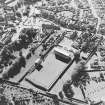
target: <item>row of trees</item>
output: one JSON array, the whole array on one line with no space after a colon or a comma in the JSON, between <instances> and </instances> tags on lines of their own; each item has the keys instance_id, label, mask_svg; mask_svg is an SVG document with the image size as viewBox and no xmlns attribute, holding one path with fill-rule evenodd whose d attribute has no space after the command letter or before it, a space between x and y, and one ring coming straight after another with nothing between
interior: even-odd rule
<instances>
[{"instance_id":1,"label":"row of trees","mask_svg":"<svg viewBox=\"0 0 105 105\"><path fill-rule=\"evenodd\" d=\"M37 33L36 34L36 29L30 29L24 28L20 33L19 38L20 39L13 42L11 42L11 43L7 45L7 49L12 53L16 51L19 51L23 48L28 48L28 45L33 42L33 40L35 37Z\"/></svg>"},{"instance_id":2,"label":"row of trees","mask_svg":"<svg viewBox=\"0 0 105 105\"><path fill-rule=\"evenodd\" d=\"M42 44L43 48L43 50L47 50L48 49L52 46L54 45L58 45L58 42L59 44L64 37L65 33L64 32L62 33L58 33L60 32L56 33L56 37L54 36L50 37L47 41L46 39L46 42Z\"/></svg>"},{"instance_id":3,"label":"row of trees","mask_svg":"<svg viewBox=\"0 0 105 105\"><path fill-rule=\"evenodd\" d=\"M7 71L3 73L3 79L7 79L12 78L20 72L21 68L26 66L26 61L24 57L22 56L20 56L20 57L16 59L8 69L9 70L5 70Z\"/></svg>"},{"instance_id":4,"label":"row of trees","mask_svg":"<svg viewBox=\"0 0 105 105\"><path fill-rule=\"evenodd\" d=\"M7 64L11 64L12 60L14 60L16 58L7 48L7 46L6 46L1 50L0 55L0 69L4 69L2 68L9 65Z\"/></svg>"},{"instance_id":5,"label":"row of trees","mask_svg":"<svg viewBox=\"0 0 105 105\"><path fill-rule=\"evenodd\" d=\"M25 58L22 56L19 57L21 58L17 58L13 53L13 52L22 50L22 48L28 48L28 45L33 42L33 40L37 33L36 34L36 29L23 29L20 34L19 39L20 40L17 40L8 44L9 45L3 46L5 47L1 50L0 55L0 68L2 73L3 68L6 66L10 66L9 70L7 70L5 74L3 76L4 78L11 77L19 73L21 69L21 67L25 67L26 63L25 62ZM15 63L14 61L15 59Z\"/></svg>"},{"instance_id":6,"label":"row of trees","mask_svg":"<svg viewBox=\"0 0 105 105\"><path fill-rule=\"evenodd\" d=\"M96 27L94 25L90 25L88 21L88 23L84 21L83 22L79 20L78 16L79 16L78 12L77 14L73 14L73 16L68 18L63 15L59 14L59 16L57 16L57 14L51 11L45 10L41 10L41 13L42 17L50 20L53 21L53 22L58 24L62 26L63 27L68 28L73 30L84 31L88 30L88 31L92 33L96 33Z\"/></svg>"},{"instance_id":7,"label":"row of trees","mask_svg":"<svg viewBox=\"0 0 105 105\"><path fill-rule=\"evenodd\" d=\"M70 4L67 4L65 5L52 6L43 6L39 8L44 9L45 9L56 13L64 11L69 11L75 13L76 11L76 9L70 6L68 5Z\"/></svg>"}]
</instances>

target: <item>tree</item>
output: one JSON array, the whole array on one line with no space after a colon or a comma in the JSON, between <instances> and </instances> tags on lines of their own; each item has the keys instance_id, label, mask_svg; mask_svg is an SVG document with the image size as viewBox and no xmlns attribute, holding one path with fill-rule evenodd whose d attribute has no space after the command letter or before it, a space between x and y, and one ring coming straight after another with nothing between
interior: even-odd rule
<instances>
[{"instance_id":1,"label":"tree","mask_svg":"<svg viewBox=\"0 0 105 105\"><path fill-rule=\"evenodd\" d=\"M59 96L62 100L64 97L62 91L59 92Z\"/></svg>"},{"instance_id":2,"label":"tree","mask_svg":"<svg viewBox=\"0 0 105 105\"><path fill-rule=\"evenodd\" d=\"M26 61L24 57L22 56L20 56L19 60L19 64L21 67L25 67L26 65Z\"/></svg>"},{"instance_id":3,"label":"tree","mask_svg":"<svg viewBox=\"0 0 105 105\"><path fill-rule=\"evenodd\" d=\"M95 34L97 30L94 25L89 25L88 27L88 31Z\"/></svg>"},{"instance_id":4,"label":"tree","mask_svg":"<svg viewBox=\"0 0 105 105\"><path fill-rule=\"evenodd\" d=\"M8 105L8 101L4 95L0 96L0 105Z\"/></svg>"},{"instance_id":5,"label":"tree","mask_svg":"<svg viewBox=\"0 0 105 105\"><path fill-rule=\"evenodd\" d=\"M24 43L28 37L29 36L25 33L21 33L19 36L19 40L20 38Z\"/></svg>"},{"instance_id":6,"label":"tree","mask_svg":"<svg viewBox=\"0 0 105 105\"><path fill-rule=\"evenodd\" d=\"M10 60L11 59L15 59L15 56L13 55L12 54L6 45L2 50L0 56L1 54L1 60L0 58L2 65L3 63L6 67L7 65Z\"/></svg>"},{"instance_id":7,"label":"tree","mask_svg":"<svg viewBox=\"0 0 105 105\"><path fill-rule=\"evenodd\" d=\"M78 35L77 36L77 31L74 31L72 35L71 34L70 39L75 40Z\"/></svg>"},{"instance_id":8,"label":"tree","mask_svg":"<svg viewBox=\"0 0 105 105\"><path fill-rule=\"evenodd\" d=\"M20 73L21 68L24 67L25 67L26 63L25 58L23 56L19 56L21 57L17 58L14 62L9 68L3 75L3 78L6 79L12 78L19 73Z\"/></svg>"},{"instance_id":9,"label":"tree","mask_svg":"<svg viewBox=\"0 0 105 105\"><path fill-rule=\"evenodd\" d=\"M72 98L74 95L73 89L72 89L71 85L71 81L66 81L66 82L63 86L63 91L66 97L68 98Z\"/></svg>"},{"instance_id":10,"label":"tree","mask_svg":"<svg viewBox=\"0 0 105 105\"><path fill-rule=\"evenodd\" d=\"M20 12L16 12L17 17L21 18L22 17Z\"/></svg>"},{"instance_id":11,"label":"tree","mask_svg":"<svg viewBox=\"0 0 105 105\"><path fill-rule=\"evenodd\" d=\"M86 82L90 83L89 82L89 78L90 79L89 75L86 71L86 68L84 63L79 63L79 64L75 69L74 75L73 73L71 77L72 79L72 83L75 87L79 87L81 90L85 100L85 97L86 99L85 94L83 89L83 85L85 87L86 86Z\"/></svg>"},{"instance_id":12,"label":"tree","mask_svg":"<svg viewBox=\"0 0 105 105\"><path fill-rule=\"evenodd\" d=\"M87 40L87 42L82 43L81 48L82 46L81 51L83 51L85 53L87 53L87 49L89 48L89 44L90 44Z\"/></svg>"},{"instance_id":13,"label":"tree","mask_svg":"<svg viewBox=\"0 0 105 105\"><path fill-rule=\"evenodd\" d=\"M9 79L8 72L6 72L2 74L2 78L6 80L8 80Z\"/></svg>"},{"instance_id":14,"label":"tree","mask_svg":"<svg viewBox=\"0 0 105 105\"><path fill-rule=\"evenodd\" d=\"M85 64L84 63L80 63L76 66L75 71L72 75L71 78L72 78L72 82L74 86L79 87L81 85L86 85L86 83L89 78L89 76L87 72L85 72L86 70Z\"/></svg>"},{"instance_id":15,"label":"tree","mask_svg":"<svg viewBox=\"0 0 105 105\"><path fill-rule=\"evenodd\" d=\"M75 61L77 64L80 60L80 51L76 52L75 51L74 56Z\"/></svg>"}]
</instances>

